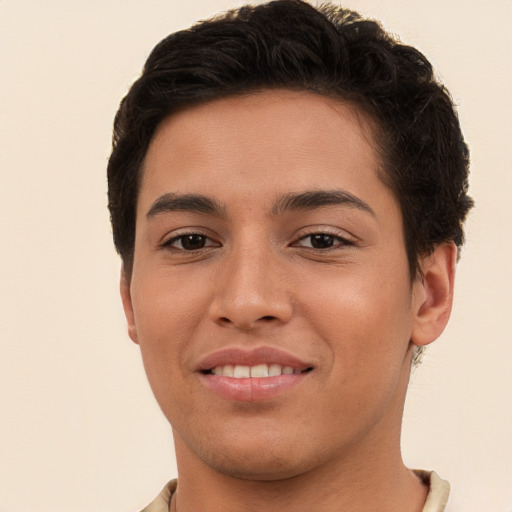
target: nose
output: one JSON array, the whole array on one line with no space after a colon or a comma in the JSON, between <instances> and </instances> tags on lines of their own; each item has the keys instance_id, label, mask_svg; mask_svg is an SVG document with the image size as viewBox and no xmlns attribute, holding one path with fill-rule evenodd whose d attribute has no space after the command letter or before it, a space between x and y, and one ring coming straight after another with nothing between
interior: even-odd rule
<instances>
[{"instance_id":1,"label":"nose","mask_svg":"<svg viewBox=\"0 0 512 512\"><path fill-rule=\"evenodd\" d=\"M292 302L286 282L286 273L280 264L279 259L270 249L266 250L249 248L234 252L220 263L214 284L214 293L209 312L212 320L218 324L228 327L236 327L243 330L252 330L267 324L284 324L291 319L293 312Z\"/></svg>"}]
</instances>

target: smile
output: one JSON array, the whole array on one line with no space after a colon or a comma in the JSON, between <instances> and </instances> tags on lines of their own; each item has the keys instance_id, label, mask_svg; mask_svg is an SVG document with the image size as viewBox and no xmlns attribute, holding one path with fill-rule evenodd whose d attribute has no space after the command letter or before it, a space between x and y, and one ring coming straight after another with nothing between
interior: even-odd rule
<instances>
[{"instance_id":1,"label":"smile","mask_svg":"<svg viewBox=\"0 0 512 512\"><path fill-rule=\"evenodd\" d=\"M250 378L266 378L286 375L299 374L311 370L311 367L304 370L296 369L290 366L286 366L276 363L267 364L263 363L252 366L240 365L231 365L217 366L204 373L220 376L229 377L237 379Z\"/></svg>"},{"instance_id":2,"label":"smile","mask_svg":"<svg viewBox=\"0 0 512 512\"><path fill-rule=\"evenodd\" d=\"M287 352L271 347L265 346L252 349L233 347L217 351L206 356L200 362L197 369L200 380L207 389L224 400L233 401L255 402L271 400L291 390L306 380L315 368L314 364L308 363Z\"/></svg>"}]
</instances>

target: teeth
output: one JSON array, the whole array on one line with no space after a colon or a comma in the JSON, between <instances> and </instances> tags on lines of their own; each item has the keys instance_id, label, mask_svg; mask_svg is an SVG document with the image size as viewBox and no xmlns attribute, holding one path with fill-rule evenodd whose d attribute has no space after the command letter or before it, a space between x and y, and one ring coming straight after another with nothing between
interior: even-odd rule
<instances>
[{"instance_id":1,"label":"teeth","mask_svg":"<svg viewBox=\"0 0 512 512\"><path fill-rule=\"evenodd\" d=\"M252 377L259 378L268 377L269 373L267 364L259 364L261 365L257 365L250 368L250 376Z\"/></svg>"},{"instance_id":2,"label":"teeth","mask_svg":"<svg viewBox=\"0 0 512 512\"><path fill-rule=\"evenodd\" d=\"M222 369L222 375L224 376L233 377L234 375L234 366L232 365L227 365L223 367L218 367Z\"/></svg>"},{"instance_id":3,"label":"teeth","mask_svg":"<svg viewBox=\"0 0 512 512\"><path fill-rule=\"evenodd\" d=\"M282 369L281 365L277 364L273 364L269 365L269 376L278 376L282 374Z\"/></svg>"},{"instance_id":4,"label":"teeth","mask_svg":"<svg viewBox=\"0 0 512 512\"><path fill-rule=\"evenodd\" d=\"M284 366L274 363L272 364L259 364L251 367L242 365L231 365L219 366L212 369L211 372L215 375L238 378L261 378L285 375L289 375L302 372L299 370L295 370L289 366Z\"/></svg>"},{"instance_id":5,"label":"teeth","mask_svg":"<svg viewBox=\"0 0 512 512\"><path fill-rule=\"evenodd\" d=\"M242 366L236 365L234 368L234 375L232 375L236 378L249 378L250 376L250 367L248 366Z\"/></svg>"}]
</instances>

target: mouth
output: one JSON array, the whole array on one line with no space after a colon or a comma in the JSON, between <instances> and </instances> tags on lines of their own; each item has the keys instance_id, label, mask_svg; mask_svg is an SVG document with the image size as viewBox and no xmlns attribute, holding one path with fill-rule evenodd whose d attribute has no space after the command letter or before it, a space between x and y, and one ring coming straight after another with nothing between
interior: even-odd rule
<instances>
[{"instance_id":1,"label":"mouth","mask_svg":"<svg viewBox=\"0 0 512 512\"><path fill-rule=\"evenodd\" d=\"M289 375L307 373L313 370L313 367L299 368L295 368L291 366L287 366L276 363L264 363L251 366L245 365L232 365L234 364L219 365L201 372L206 375L214 375L228 377L237 379L252 378L256 378L260 379L264 378L275 377L283 375Z\"/></svg>"},{"instance_id":2,"label":"mouth","mask_svg":"<svg viewBox=\"0 0 512 512\"><path fill-rule=\"evenodd\" d=\"M225 400L251 402L271 400L304 382L314 369L314 365L305 362L293 355L272 347L261 347L249 350L234 347L218 351L205 357L199 366L198 371L202 383L211 391Z\"/></svg>"}]
</instances>

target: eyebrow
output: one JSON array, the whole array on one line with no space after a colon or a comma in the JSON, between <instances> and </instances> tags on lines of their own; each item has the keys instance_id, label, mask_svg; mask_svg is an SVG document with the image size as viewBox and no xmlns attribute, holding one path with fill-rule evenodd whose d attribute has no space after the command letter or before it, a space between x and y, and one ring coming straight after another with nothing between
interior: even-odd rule
<instances>
[{"instance_id":1,"label":"eyebrow","mask_svg":"<svg viewBox=\"0 0 512 512\"><path fill-rule=\"evenodd\" d=\"M272 215L281 215L289 211L311 210L327 206L344 205L361 210L375 216L374 210L363 200L344 190L314 190L297 193L289 193L279 198L272 210ZM213 198L200 194L188 194L166 193L158 198L152 205L147 214L147 218L151 218L163 213L181 211L206 214L221 217L225 215L225 209Z\"/></svg>"},{"instance_id":2,"label":"eyebrow","mask_svg":"<svg viewBox=\"0 0 512 512\"><path fill-rule=\"evenodd\" d=\"M277 215L282 214L288 211L309 210L329 206L344 205L361 210L370 214L375 217L375 212L366 202L347 191L343 190L314 190L298 193L293 193L287 194L278 200L273 209L273 214Z\"/></svg>"},{"instance_id":3,"label":"eyebrow","mask_svg":"<svg viewBox=\"0 0 512 512\"><path fill-rule=\"evenodd\" d=\"M158 198L152 205L147 214L148 219L167 212L183 211L207 214L221 217L224 215L224 208L212 198L199 194L186 194L166 193Z\"/></svg>"}]
</instances>

